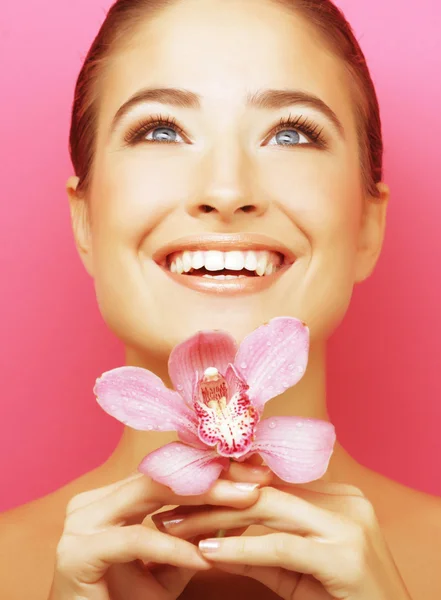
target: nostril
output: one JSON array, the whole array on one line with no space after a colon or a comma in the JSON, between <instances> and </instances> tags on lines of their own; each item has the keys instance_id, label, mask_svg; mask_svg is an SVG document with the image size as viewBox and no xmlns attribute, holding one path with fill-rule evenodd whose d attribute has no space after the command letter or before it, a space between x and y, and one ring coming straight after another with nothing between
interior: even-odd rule
<instances>
[{"instance_id":1,"label":"nostril","mask_svg":"<svg viewBox=\"0 0 441 600\"><path fill-rule=\"evenodd\" d=\"M255 210L255 206L251 205L248 205L241 207L241 210L246 213L251 212Z\"/></svg>"},{"instance_id":2,"label":"nostril","mask_svg":"<svg viewBox=\"0 0 441 600\"><path fill-rule=\"evenodd\" d=\"M208 213L215 209L211 206L207 205L203 205L201 206L202 212L207 213Z\"/></svg>"}]
</instances>

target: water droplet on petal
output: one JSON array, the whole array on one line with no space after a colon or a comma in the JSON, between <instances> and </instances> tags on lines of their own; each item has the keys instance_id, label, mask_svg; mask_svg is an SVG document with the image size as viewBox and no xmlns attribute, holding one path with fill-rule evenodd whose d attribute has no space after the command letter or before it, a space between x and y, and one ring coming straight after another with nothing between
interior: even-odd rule
<instances>
[{"instance_id":1,"label":"water droplet on petal","mask_svg":"<svg viewBox=\"0 0 441 600\"><path fill-rule=\"evenodd\" d=\"M152 430L155 428L151 425L148 425L147 428L147 430Z\"/></svg>"},{"instance_id":2,"label":"water droplet on petal","mask_svg":"<svg viewBox=\"0 0 441 600\"><path fill-rule=\"evenodd\" d=\"M297 425L297 427L303 427L303 422L299 422L295 425Z\"/></svg>"},{"instance_id":3,"label":"water droplet on petal","mask_svg":"<svg viewBox=\"0 0 441 600\"><path fill-rule=\"evenodd\" d=\"M268 380L272 378L272 374L271 374L270 375L269 374L267 378Z\"/></svg>"},{"instance_id":4,"label":"water droplet on petal","mask_svg":"<svg viewBox=\"0 0 441 600\"><path fill-rule=\"evenodd\" d=\"M293 370L295 366L294 364L290 364L288 368L290 369L288 370Z\"/></svg>"},{"instance_id":5,"label":"water droplet on petal","mask_svg":"<svg viewBox=\"0 0 441 600\"><path fill-rule=\"evenodd\" d=\"M183 386L180 384L179 384L176 386L178 391L179 391L183 390Z\"/></svg>"},{"instance_id":6,"label":"water droplet on petal","mask_svg":"<svg viewBox=\"0 0 441 600\"><path fill-rule=\"evenodd\" d=\"M270 421L268 425L268 427L272 429L276 428L276 424L277 425L275 421Z\"/></svg>"},{"instance_id":7,"label":"water droplet on petal","mask_svg":"<svg viewBox=\"0 0 441 600\"><path fill-rule=\"evenodd\" d=\"M113 405L110 405L110 409L112 410L116 410L117 406L115 404L111 404Z\"/></svg>"},{"instance_id":8,"label":"water droplet on petal","mask_svg":"<svg viewBox=\"0 0 441 600\"><path fill-rule=\"evenodd\" d=\"M156 389L155 387L156 391L160 392L158 391L160 391L160 387L156 387Z\"/></svg>"},{"instance_id":9,"label":"water droplet on petal","mask_svg":"<svg viewBox=\"0 0 441 600\"><path fill-rule=\"evenodd\" d=\"M270 346L272 345L270 341L267 341L267 344L265 345Z\"/></svg>"},{"instance_id":10,"label":"water droplet on petal","mask_svg":"<svg viewBox=\"0 0 441 600\"><path fill-rule=\"evenodd\" d=\"M284 387L285 389L289 387L290 387L288 383L285 381L286 382L282 382L283 389Z\"/></svg>"},{"instance_id":11,"label":"water droplet on petal","mask_svg":"<svg viewBox=\"0 0 441 600\"><path fill-rule=\"evenodd\" d=\"M165 457L168 458L171 456L171 453L167 451L165 451L164 454Z\"/></svg>"},{"instance_id":12,"label":"water droplet on petal","mask_svg":"<svg viewBox=\"0 0 441 600\"><path fill-rule=\"evenodd\" d=\"M297 370L299 373L303 373L304 371L304 367L303 367L299 365L297 368Z\"/></svg>"},{"instance_id":13,"label":"water droplet on petal","mask_svg":"<svg viewBox=\"0 0 441 600\"><path fill-rule=\"evenodd\" d=\"M246 369L247 368L247 364L244 362L243 363L242 362L240 366L242 369Z\"/></svg>"}]
</instances>

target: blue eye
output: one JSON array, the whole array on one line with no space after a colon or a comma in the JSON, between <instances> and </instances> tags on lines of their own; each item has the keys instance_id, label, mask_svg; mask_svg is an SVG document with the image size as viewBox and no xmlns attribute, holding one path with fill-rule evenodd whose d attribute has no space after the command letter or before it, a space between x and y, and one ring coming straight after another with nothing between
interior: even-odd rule
<instances>
[{"instance_id":1,"label":"blue eye","mask_svg":"<svg viewBox=\"0 0 441 600\"><path fill-rule=\"evenodd\" d=\"M178 140L174 139L179 135L173 128L169 127L165 127L161 127L151 128L147 135L152 135L152 139L149 140L147 137L143 138L147 141L154 141L170 143L170 142L174 143ZM156 138L155 136L156 131Z\"/></svg>"},{"instance_id":2,"label":"blue eye","mask_svg":"<svg viewBox=\"0 0 441 600\"><path fill-rule=\"evenodd\" d=\"M286 129L278 131L272 139L276 139L280 145L300 145L301 142L299 140L303 137L306 141L306 143L310 143L306 137L301 135L300 133L295 130L291 129ZM276 145L269 142L268 145Z\"/></svg>"},{"instance_id":3,"label":"blue eye","mask_svg":"<svg viewBox=\"0 0 441 600\"><path fill-rule=\"evenodd\" d=\"M293 147L301 145L307 145L327 149L328 144L322 133L322 129L307 118L300 116L294 119L290 116L286 120L282 118L272 133L276 143L269 142L268 145L284 146ZM151 117L130 129L124 137L124 141L130 146L139 142L156 143L180 143L184 141L184 136L183 129L178 125L173 117L158 115Z\"/></svg>"}]
</instances>

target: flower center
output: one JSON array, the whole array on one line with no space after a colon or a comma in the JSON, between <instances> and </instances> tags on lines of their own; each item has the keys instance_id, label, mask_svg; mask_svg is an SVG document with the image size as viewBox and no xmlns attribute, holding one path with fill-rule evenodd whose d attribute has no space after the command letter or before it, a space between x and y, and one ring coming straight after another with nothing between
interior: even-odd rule
<instances>
[{"instance_id":1,"label":"flower center","mask_svg":"<svg viewBox=\"0 0 441 600\"><path fill-rule=\"evenodd\" d=\"M203 376L198 383L199 392L194 403L196 413L199 418L199 424L198 433L201 440L209 446L217 445L217 452L223 456L231 456L237 458L246 454L254 438L254 431L259 419L258 413L251 403L245 391L247 385L242 381L230 370L228 380L214 367L208 367L204 372ZM231 387L235 392L231 396Z\"/></svg>"},{"instance_id":2,"label":"flower center","mask_svg":"<svg viewBox=\"0 0 441 600\"><path fill-rule=\"evenodd\" d=\"M228 390L225 379L215 367L208 367L204 372L201 384L201 392L204 403L209 407L216 410L226 407Z\"/></svg>"}]
</instances>

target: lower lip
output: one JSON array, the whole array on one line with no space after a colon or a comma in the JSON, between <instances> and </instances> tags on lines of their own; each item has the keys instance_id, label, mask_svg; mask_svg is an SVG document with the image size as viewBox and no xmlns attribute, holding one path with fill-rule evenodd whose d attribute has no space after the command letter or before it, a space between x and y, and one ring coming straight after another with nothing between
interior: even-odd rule
<instances>
[{"instance_id":1,"label":"lower lip","mask_svg":"<svg viewBox=\"0 0 441 600\"><path fill-rule=\"evenodd\" d=\"M277 271L269 275L244 277L237 277L237 279L221 280L198 276L173 273L167 269L163 269L170 278L177 283L200 292L226 295L247 294L255 293L267 289L277 281L287 270L291 265L289 264L284 266Z\"/></svg>"}]
</instances>

